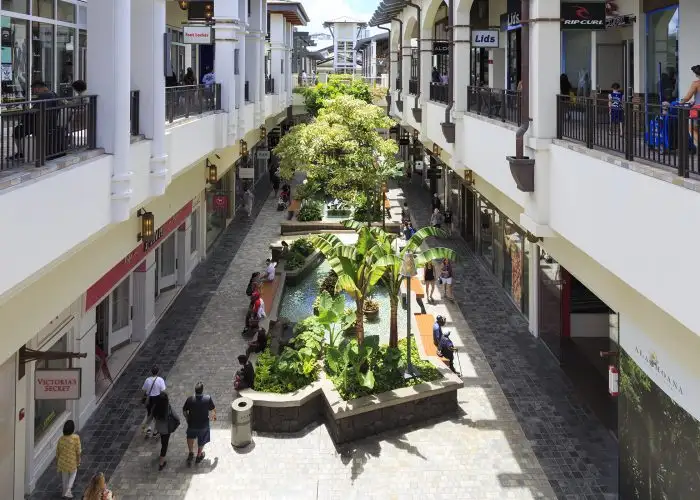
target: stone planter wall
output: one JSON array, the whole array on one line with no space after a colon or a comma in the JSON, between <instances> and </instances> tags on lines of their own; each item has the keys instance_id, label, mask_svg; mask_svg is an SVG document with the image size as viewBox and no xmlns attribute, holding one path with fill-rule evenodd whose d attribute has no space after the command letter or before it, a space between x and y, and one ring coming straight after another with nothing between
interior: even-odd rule
<instances>
[{"instance_id":1,"label":"stone planter wall","mask_svg":"<svg viewBox=\"0 0 700 500\"><path fill-rule=\"evenodd\" d=\"M300 431L312 423L321 421L323 417L323 411L324 401L320 391L318 393L299 406L264 406L261 404L254 404L253 409L253 429L259 432L282 433L291 433Z\"/></svg>"},{"instance_id":2,"label":"stone planter wall","mask_svg":"<svg viewBox=\"0 0 700 500\"><path fill-rule=\"evenodd\" d=\"M353 232L342 226L341 222L323 221L317 221L301 222L294 220L289 221L282 221L280 225L281 227L281 234L286 235L300 233L310 233L326 231L344 231ZM400 224L397 222L386 221L386 231L397 233L400 228ZM371 224L376 227L381 227L381 222Z\"/></svg>"},{"instance_id":3,"label":"stone planter wall","mask_svg":"<svg viewBox=\"0 0 700 500\"><path fill-rule=\"evenodd\" d=\"M297 284L301 281L318 266L323 259L323 255L318 251L314 251L310 256L306 258L305 264L301 268L285 271L286 274L285 283L293 286Z\"/></svg>"}]
</instances>

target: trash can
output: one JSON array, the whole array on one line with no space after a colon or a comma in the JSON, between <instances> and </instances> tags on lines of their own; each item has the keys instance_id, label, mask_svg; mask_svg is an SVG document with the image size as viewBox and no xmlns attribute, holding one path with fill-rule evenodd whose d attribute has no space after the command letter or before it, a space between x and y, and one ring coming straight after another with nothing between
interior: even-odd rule
<instances>
[{"instance_id":1,"label":"trash can","mask_svg":"<svg viewBox=\"0 0 700 500\"><path fill-rule=\"evenodd\" d=\"M253 402L250 398L238 397L232 404L232 416L231 443L233 447L239 448L247 446L252 442L252 414Z\"/></svg>"}]
</instances>

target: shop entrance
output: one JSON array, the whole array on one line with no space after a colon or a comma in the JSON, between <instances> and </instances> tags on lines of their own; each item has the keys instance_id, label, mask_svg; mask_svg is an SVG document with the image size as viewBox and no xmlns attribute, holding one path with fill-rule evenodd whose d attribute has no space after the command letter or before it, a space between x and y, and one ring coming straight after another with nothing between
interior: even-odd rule
<instances>
[{"instance_id":1,"label":"shop entrance","mask_svg":"<svg viewBox=\"0 0 700 500\"><path fill-rule=\"evenodd\" d=\"M617 327L617 314L549 255L541 249L539 267L539 337L558 360L562 369L570 379L580 396L608 429L617 435L617 400L608 394L608 368L610 364L618 365L617 357L619 337Z\"/></svg>"},{"instance_id":2,"label":"shop entrance","mask_svg":"<svg viewBox=\"0 0 700 500\"><path fill-rule=\"evenodd\" d=\"M16 385L15 366L15 357L13 356L0 366L0 400L4 401L4 405L0 405L0 442L5 444L3 451L0 454L0 498L10 499L14 497L15 445L15 389Z\"/></svg>"},{"instance_id":3,"label":"shop entrance","mask_svg":"<svg viewBox=\"0 0 700 500\"><path fill-rule=\"evenodd\" d=\"M489 86L489 50L485 48L472 48L471 61L471 65L470 86Z\"/></svg>"}]
</instances>

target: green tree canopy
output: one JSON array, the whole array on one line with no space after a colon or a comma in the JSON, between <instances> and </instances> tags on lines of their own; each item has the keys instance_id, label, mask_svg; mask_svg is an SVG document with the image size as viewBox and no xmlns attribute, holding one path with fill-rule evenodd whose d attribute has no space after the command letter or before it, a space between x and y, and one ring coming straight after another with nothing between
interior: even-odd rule
<instances>
[{"instance_id":1,"label":"green tree canopy","mask_svg":"<svg viewBox=\"0 0 700 500\"><path fill-rule=\"evenodd\" d=\"M342 75L331 75L327 83L319 83L311 87L305 87L302 91L307 109L311 115L317 116L319 112L324 106L326 101L333 99L341 95L348 95L361 100L368 104L372 102L372 94L370 88L363 80L346 77Z\"/></svg>"},{"instance_id":2,"label":"green tree canopy","mask_svg":"<svg viewBox=\"0 0 700 500\"><path fill-rule=\"evenodd\" d=\"M279 157L282 177L289 180L296 172L304 172L309 185L316 186L329 196L356 204L359 197L367 197L368 193L377 193L382 183L399 174L394 156L399 149L393 140L383 138L376 130L390 128L394 123L380 108L348 95L340 95L328 101L311 123L295 126L280 141L273 151Z\"/></svg>"}]
</instances>

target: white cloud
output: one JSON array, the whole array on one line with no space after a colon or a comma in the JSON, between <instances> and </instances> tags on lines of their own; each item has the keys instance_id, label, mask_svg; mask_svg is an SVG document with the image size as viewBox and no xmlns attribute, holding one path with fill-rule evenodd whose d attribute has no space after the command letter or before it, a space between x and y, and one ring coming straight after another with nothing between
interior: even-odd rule
<instances>
[{"instance_id":1,"label":"white cloud","mask_svg":"<svg viewBox=\"0 0 700 500\"><path fill-rule=\"evenodd\" d=\"M310 19L309 24L305 27L300 27L301 30L308 31L312 34L317 33L329 33L329 31L322 26L324 22L340 17L346 16L351 18L368 22L374 12L376 5L369 7L373 10L367 11L358 9L356 0L352 3L352 0L301 0L304 8ZM320 41L319 46L325 43ZM351 6L354 3L355 7Z\"/></svg>"}]
</instances>

